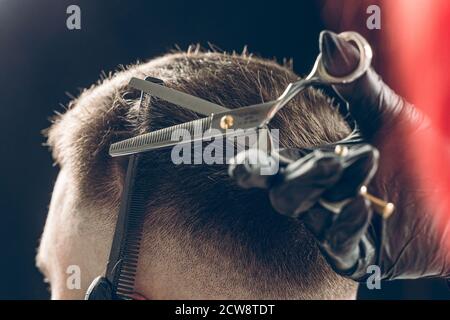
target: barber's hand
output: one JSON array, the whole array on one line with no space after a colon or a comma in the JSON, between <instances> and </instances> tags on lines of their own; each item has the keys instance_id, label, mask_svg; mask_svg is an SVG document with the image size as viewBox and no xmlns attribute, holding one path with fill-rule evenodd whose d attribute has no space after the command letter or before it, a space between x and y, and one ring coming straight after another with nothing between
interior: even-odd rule
<instances>
[{"instance_id":1,"label":"barber's hand","mask_svg":"<svg viewBox=\"0 0 450 320\"><path fill-rule=\"evenodd\" d=\"M430 202L431 196L436 190L431 190L430 184L424 184L426 180L431 181L431 177L426 175L436 168L427 168L418 172L410 141L420 141L424 136L428 136L428 143L432 143L437 134L432 127L429 121L421 112L398 95L384 83L378 74L371 67L366 74L352 83L333 87L349 104L349 111L357 123L365 139L377 148L380 153L379 169L373 184L375 193L394 203L397 209L390 218L378 224L377 232L383 241L376 246L378 264L382 269L383 277L388 279L401 278L413 278L433 276L450 277L450 228L448 220L448 215L444 207L438 201ZM354 68L359 61L357 49L349 43L337 37L334 33L325 31L321 34L320 45L325 67L330 74L337 76L346 74ZM440 156L450 160L449 149L443 147Z\"/></svg>"},{"instance_id":2,"label":"barber's hand","mask_svg":"<svg viewBox=\"0 0 450 320\"><path fill-rule=\"evenodd\" d=\"M349 109L365 139L380 151L378 171L371 184L371 192L395 204L395 212L387 220L372 214L370 205L358 192L358 187L369 182L376 166L378 153L368 145L351 148L347 156L339 157L331 152L320 150L303 157L290 157L294 160L273 177L260 175L261 164L246 164L246 154L240 154L235 159L237 163L230 166L230 173L242 187L268 188L271 204L278 212L302 220L316 237L324 255L336 272L356 280L365 280L368 265L376 265L380 267L382 279L418 278L423 277L450 277L450 227L447 220L439 220L443 211L438 202L429 207L429 195L435 190L424 190L424 171L419 176L414 167L414 158L407 146L406 138L412 139L432 129L426 117L387 86L372 68L366 74L352 83L333 87L349 104ZM340 76L347 74L355 68L359 61L357 49L330 32L322 32L320 42L325 67L330 74ZM333 203L347 198L339 213L333 213ZM448 150L442 150L442 157L449 158Z\"/></svg>"},{"instance_id":3,"label":"barber's hand","mask_svg":"<svg viewBox=\"0 0 450 320\"><path fill-rule=\"evenodd\" d=\"M360 130L367 141L376 146L383 143L383 140L391 134L391 131L399 127L413 127L418 130L429 127L429 123L422 113L398 95L388 86L383 81L373 68L369 68L369 70L360 78L349 84L334 85L333 87L349 104L349 111L358 124ZM359 62L359 53L356 47L350 43L338 37L335 33L328 31L323 31L320 35L319 43L325 68L327 72L334 76L343 76L352 72L357 66Z\"/></svg>"},{"instance_id":4,"label":"barber's hand","mask_svg":"<svg viewBox=\"0 0 450 320\"><path fill-rule=\"evenodd\" d=\"M307 154L298 150L285 150L282 155L291 161L283 164L275 176L261 174L273 165L277 160L261 151L253 150L239 153L233 160L229 167L229 173L242 188L266 188L272 205L277 212L295 219L301 219L315 237L326 259L337 273L358 281L363 281L369 276L368 267L372 265L380 266L381 279L414 278L425 276L449 276L449 270L446 258L446 251L439 251L439 243L434 242L442 238L435 233L429 234L433 221L414 216L415 212L411 211L411 216L407 218L396 212L386 220L379 215L372 214L372 204L359 193L361 186L368 185L376 171L379 157L378 151L369 144L349 146L347 154L339 155L329 147L319 148Z\"/></svg>"},{"instance_id":5,"label":"barber's hand","mask_svg":"<svg viewBox=\"0 0 450 320\"><path fill-rule=\"evenodd\" d=\"M357 280L363 279L366 275L367 266L376 263L375 239L369 226L372 216L372 210L370 202L359 193L361 186L368 184L376 171L378 160L378 151L368 144L349 147L346 154L340 155L334 152L333 148L317 149L302 157L296 154L283 154L284 158L289 157L292 162L288 164L283 164L277 175L271 176L261 174L263 166L274 163L275 159L260 151L252 150L238 154L229 168L229 172L239 185L245 188L263 188L268 190L271 203L275 210L280 213L296 219L301 219L317 239L319 246L332 267L339 273Z\"/></svg>"}]
</instances>

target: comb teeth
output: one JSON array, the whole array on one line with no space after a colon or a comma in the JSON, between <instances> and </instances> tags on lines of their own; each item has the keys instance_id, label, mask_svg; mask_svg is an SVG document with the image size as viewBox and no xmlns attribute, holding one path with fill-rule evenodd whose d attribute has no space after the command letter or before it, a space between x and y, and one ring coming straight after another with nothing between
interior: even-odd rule
<instances>
[{"instance_id":1,"label":"comb teeth","mask_svg":"<svg viewBox=\"0 0 450 320\"><path fill-rule=\"evenodd\" d=\"M175 131L187 130L192 138L193 137L202 134L211 127L211 123L214 115L211 116L197 120L169 127L152 132L141 135L115 143L110 146L109 154L114 157L133 154L173 145L174 145L182 140L172 141L172 136Z\"/></svg>"},{"instance_id":2,"label":"comb teeth","mask_svg":"<svg viewBox=\"0 0 450 320\"><path fill-rule=\"evenodd\" d=\"M135 185L130 195L129 202L128 215L121 249L120 262L117 268L118 268L117 277L115 283L115 292L116 296L122 299L133 299L134 286L140 247L140 243L142 238L145 212L145 198L148 194L149 188L143 179L135 179ZM138 165L136 170L139 170Z\"/></svg>"}]
</instances>

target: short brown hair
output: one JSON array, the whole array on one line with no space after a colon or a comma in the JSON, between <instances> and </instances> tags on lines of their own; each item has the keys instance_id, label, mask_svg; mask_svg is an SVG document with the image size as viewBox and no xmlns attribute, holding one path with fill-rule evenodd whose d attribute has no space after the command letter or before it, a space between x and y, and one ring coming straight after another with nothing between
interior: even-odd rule
<instances>
[{"instance_id":1,"label":"short brown hair","mask_svg":"<svg viewBox=\"0 0 450 320\"><path fill-rule=\"evenodd\" d=\"M147 153L144 159L145 175L153 187L147 205L149 215L146 233L165 232L177 237L184 235L188 246L204 252L200 256L214 264L214 259L221 259L250 282L239 285L253 286L254 298L262 297L283 298L289 297L322 298L345 297L352 284L336 275L324 261L312 237L299 221L289 219L274 212L264 190L242 190L228 177L226 165L174 165L170 160L170 152L162 150ZM234 108L273 100L281 94L287 85L298 78L292 70L275 62L254 57L247 54L231 54L195 51L169 54L146 63L131 66L104 80L82 93L54 123L48 131L48 142L52 149L54 157L62 166L68 166L77 178L76 185L81 197L92 206L111 206L118 210L125 169L124 159L112 159L107 155L110 143L141 133L199 118L199 115L161 100L152 98L149 108L138 116L139 92L126 87L131 76L142 78L150 76L162 79L167 86L230 108ZM292 101L272 120L271 126L280 129L280 146L285 147L306 147L337 141L349 133L349 129L330 99L318 90L307 89ZM151 245L148 237L143 246ZM107 221L114 221L112 217L105 217Z\"/></svg>"}]
</instances>

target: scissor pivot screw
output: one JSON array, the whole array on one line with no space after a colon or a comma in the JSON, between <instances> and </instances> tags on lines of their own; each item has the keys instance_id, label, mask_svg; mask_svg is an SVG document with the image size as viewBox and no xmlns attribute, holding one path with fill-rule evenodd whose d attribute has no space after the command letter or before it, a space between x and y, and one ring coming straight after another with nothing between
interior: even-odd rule
<instances>
[{"instance_id":1,"label":"scissor pivot screw","mask_svg":"<svg viewBox=\"0 0 450 320\"><path fill-rule=\"evenodd\" d=\"M348 149L346 146L337 145L334 150L337 155L344 157L347 155L349 150Z\"/></svg>"},{"instance_id":2,"label":"scissor pivot screw","mask_svg":"<svg viewBox=\"0 0 450 320\"><path fill-rule=\"evenodd\" d=\"M222 117L220 121L220 127L223 129L228 129L232 127L234 123L234 119L233 116L229 115L226 115Z\"/></svg>"}]
</instances>

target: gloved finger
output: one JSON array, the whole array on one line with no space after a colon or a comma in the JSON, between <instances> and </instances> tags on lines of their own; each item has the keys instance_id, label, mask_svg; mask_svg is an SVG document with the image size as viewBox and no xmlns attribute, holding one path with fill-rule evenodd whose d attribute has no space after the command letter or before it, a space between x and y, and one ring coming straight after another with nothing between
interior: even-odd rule
<instances>
[{"instance_id":1,"label":"gloved finger","mask_svg":"<svg viewBox=\"0 0 450 320\"><path fill-rule=\"evenodd\" d=\"M405 107L407 103L382 81L381 77L371 68L362 77L351 83L347 84L333 85L334 89L346 100L349 102L350 112L358 124L362 133L366 139L372 140L381 128L388 128L393 124L397 123L400 115L406 109L410 117L419 117L419 114L409 105ZM331 75L340 76L348 74L354 70L359 62L359 53L356 47L350 43L338 37L338 35L329 31L323 31L320 35L320 46L324 65L326 69Z\"/></svg>"},{"instance_id":2,"label":"gloved finger","mask_svg":"<svg viewBox=\"0 0 450 320\"><path fill-rule=\"evenodd\" d=\"M236 180L237 184L243 188L268 188L271 182L274 178L274 175L268 173L274 173L278 172L278 168L277 159L258 149L251 149L240 152L231 160L228 169L229 175Z\"/></svg>"},{"instance_id":3,"label":"gloved finger","mask_svg":"<svg viewBox=\"0 0 450 320\"><path fill-rule=\"evenodd\" d=\"M340 179L322 195L324 199L332 202L341 201L348 198L353 197L359 193L361 187L368 184L373 177L377 169L379 156L377 149L367 144L363 144L350 147L348 150L347 154L342 156L343 166L344 169Z\"/></svg>"},{"instance_id":4,"label":"gloved finger","mask_svg":"<svg viewBox=\"0 0 450 320\"><path fill-rule=\"evenodd\" d=\"M318 200L326 189L329 188L339 180L343 170L342 161L336 154L329 152L324 152L316 150L306 156L288 165L276 178L270 191L269 195L272 205L278 212L295 218L312 207Z\"/></svg>"},{"instance_id":5,"label":"gloved finger","mask_svg":"<svg viewBox=\"0 0 450 320\"><path fill-rule=\"evenodd\" d=\"M323 240L323 242L327 243L328 247L338 255L347 252L349 248L351 248L358 242L362 235L366 230L372 215L372 209L369 201L360 195L358 195L344 207L334 220L332 224L328 229Z\"/></svg>"},{"instance_id":6,"label":"gloved finger","mask_svg":"<svg viewBox=\"0 0 450 320\"><path fill-rule=\"evenodd\" d=\"M345 206L338 215L324 208L318 204L316 205L304 215L302 220L307 228L311 231L318 241L321 248L325 253L328 259L337 270L347 270L355 264L359 257L360 252L358 247L362 237L366 232L372 216L372 210L369 201L361 196L357 196Z\"/></svg>"}]
</instances>

